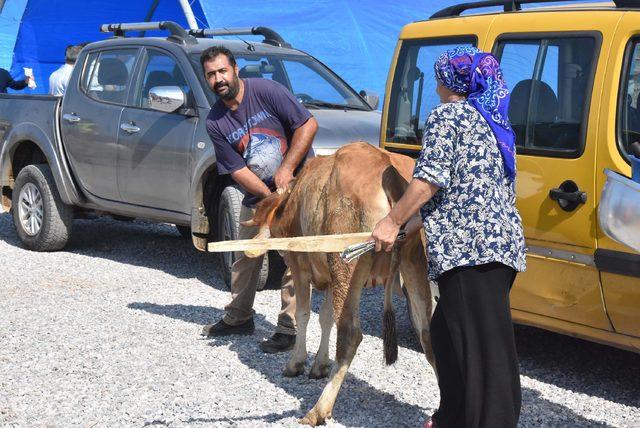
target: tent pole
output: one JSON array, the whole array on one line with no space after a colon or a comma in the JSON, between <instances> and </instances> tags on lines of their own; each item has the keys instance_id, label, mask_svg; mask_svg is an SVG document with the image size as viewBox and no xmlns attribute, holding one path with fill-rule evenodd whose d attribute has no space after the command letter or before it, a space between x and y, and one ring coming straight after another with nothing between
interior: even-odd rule
<instances>
[{"instance_id":1,"label":"tent pole","mask_svg":"<svg viewBox=\"0 0 640 428\"><path fill-rule=\"evenodd\" d=\"M186 18L188 24L190 29L197 29L198 27L197 23L190 4L189 5L189 0L179 0Z\"/></svg>"}]
</instances>

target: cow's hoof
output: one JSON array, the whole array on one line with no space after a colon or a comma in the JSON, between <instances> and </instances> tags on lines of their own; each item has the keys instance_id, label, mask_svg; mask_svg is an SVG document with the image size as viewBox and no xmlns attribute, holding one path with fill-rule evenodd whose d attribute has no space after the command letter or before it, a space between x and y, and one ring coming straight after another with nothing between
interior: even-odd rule
<instances>
[{"instance_id":1,"label":"cow's hoof","mask_svg":"<svg viewBox=\"0 0 640 428\"><path fill-rule=\"evenodd\" d=\"M309 379L322 379L328 377L330 372L331 367L330 363L325 365L314 365L311 369L309 373Z\"/></svg>"},{"instance_id":2,"label":"cow's hoof","mask_svg":"<svg viewBox=\"0 0 640 428\"><path fill-rule=\"evenodd\" d=\"M297 362L292 368L288 363L283 372L283 376L288 377L296 377L301 375L304 374L304 362Z\"/></svg>"},{"instance_id":3,"label":"cow's hoof","mask_svg":"<svg viewBox=\"0 0 640 428\"><path fill-rule=\"evenodd\" d=\"M298 421L299 424L314 426L323 425L327 419L331 418L331 414L321 415L321 411L320 413L315 407L307 413L304 418Z\"/></svg>"}]
</instances>

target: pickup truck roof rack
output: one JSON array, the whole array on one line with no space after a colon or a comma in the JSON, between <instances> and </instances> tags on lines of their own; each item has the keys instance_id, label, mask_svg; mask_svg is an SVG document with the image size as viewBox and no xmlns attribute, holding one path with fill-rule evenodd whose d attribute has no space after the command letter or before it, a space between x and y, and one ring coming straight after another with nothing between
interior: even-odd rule
<instances>
[{"instance_id":1,"label":"pickup truck roof rack","mask_svg":"<svg viewBox=\"0 0 640 428\"><path fill-rule=\"evenodd\" d=\"M512 12L521 10L521 5L535 3L556 3L565 2L568 0L488 0L484 1L480 1L467 3L463 3L445 8L431 15L429 19L441 18L459 16L464 12L468 10L482 8L498 6L503 6L503 12ZM612 0L617 8L626 8L635 9L640 8L640 0ZM582 0L574 0L578 3L587 4Z\"/></svg>"},{"instance_id":2,"label":"pickup truck roof rack","mask_svg":"<svg viewBox=\"0 0 640 428\"><path fill-rule=\"evenodd\" d=\"M291 48L292 46L283 39L282 36L275 31L267 27L258 27L230 28L197 29L188 30L190 35L201 38L211 36L238 35L261 35L265 37L262 43L264 43L280 47Z\"/></svg>"},{"instance_id":3,"label":"pickup truck roof rack","mask_svg":"<svg viewBox=\"0 0 640 428\"><path fill-rule=\"evenodd\" d=\"M196 44L197 40L178 24L172 21L162 21L160 22L126 23L106 24L101 25L100 30L101 32L106 33L113 32L115 37L125 37L125 33L129 31L139 31L166 30L170 32L168 39L183 44Z\"/></svg>"}]
</instances>

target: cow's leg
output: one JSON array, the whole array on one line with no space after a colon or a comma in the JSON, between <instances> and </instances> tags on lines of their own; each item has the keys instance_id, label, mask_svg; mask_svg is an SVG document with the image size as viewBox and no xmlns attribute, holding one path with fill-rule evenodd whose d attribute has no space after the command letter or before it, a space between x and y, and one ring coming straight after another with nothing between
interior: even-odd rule
<instances>
[{"instance_id":1,"label":"cow's leg","mask_svg":"<svg viewBox=\"0 0 640 428\"><path fill-rule=\"evenodd\" d=\"M337 328L337 338L336 361L331 371L329 380L321 396L315 405L299 423L315 426L322 424L331 416L333 407L340 389L352 360L362 339L359 316L359 306L361 291L370 274L372 261L371 255L364 256L359 259L355 268L340 261L338 254L330 254L328 258L333 280L333 305Z\"/></svg>"},{"instance_id":2,"label":"cow's leg","mask_svg":"<svg viewBox=\"0 0 640 428\"><path fill-rule=\"evenodd\" d=\"M297 257L293 256L289 256L286 261L291 270L294 283L296 300L296 324L297 328L296 335L296 340L292 354L282 374L287 377L294 377L303 374L307 357L306 340L306 335L308 322L310 315L310 305L311 287L309 275L303 272L300 268Z\"/></svg>"},{"instance_id":3,"label":"cow's leg","mask_svg":"<svg viewBox=\"0 0 640 428\"><path fill-rule=\"evenodd\" d=\"M430 285L426 275L427 269L427 262L421 244L418 249L408 241L401 249L400 271L402 276L407 293L408 303L411 307L411 311L412 320L426 357L428 361L435 371L435 359L430 338L430 322L432 311L432 299Z\"/></svg>"},{"instance_id":4,"label":"cow's leg","mask_svg":"<svg viewBox=\"0 0 640 428\"><path fill-rule=\"evenodd\" d=\"M332 289L328 288L325 292L325 297L320 310L319 317L321 328L321 342L312 367L309 374L309 378L314 379L326 378L329 374L330 369L329 356L329 343L330 335L333 324Z\"/></svg>"}]
</instances>

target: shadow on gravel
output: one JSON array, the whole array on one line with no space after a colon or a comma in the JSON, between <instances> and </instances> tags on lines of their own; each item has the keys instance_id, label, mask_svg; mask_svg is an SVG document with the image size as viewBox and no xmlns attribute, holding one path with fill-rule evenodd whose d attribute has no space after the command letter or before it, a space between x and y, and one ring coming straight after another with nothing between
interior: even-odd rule
<instances>
[{"instance_id":1,"label":"shadow on gravel","mask_svg":"<svg viewBox=\"0 0 640 428\"><path fill-rule=\"evenodd\" d=\"M640 376L640 355L627 351L523 325L515 325L515 334L521 370L521 374L545 383L569 390L601 398L616 403L633 407L640 407L640 387L638 383ZM364 290L362 297L362 308L369 308L368 313L361 309L361 322L363 333L380 337L382 326L383 293L381 288ZM396 315L400 360L404 347L422 353L421 346L416 337L409 319L404 298L394 296L394 304ZM323 298L315 294L312 302L314 311L318 311ZM527 393L537 395L533 390Z\"/></svg>"},{"instance_id":2,"label":"shadow on gravel","mask_svg":"<svg viewBox=\"0 0 640 428\"><path fill-rule=\"evenodd\" d=\"M309 380L305 375L292 379L283 377L281 373L289 357L289 353L267 355L261 352L257 345L259 341L268 336L275 330L275 326L260 314L255 314L256 331L253 337L235 336L211 339L210 347L228 346L246 366L262 374L265 378L288 394L299 399L301 403L298 411L290 411L243 418L200 418L183 422L206 423L244 421L256 420L274 423L289 417L301 418L316 403L326 383L326 379L321 381ZM345 380L334 409L334 417L337 422L349 426L416 426L415 421L423 421L436 409L418 407L397 400L394 396L380 391L349 373ZM528 388L522 388L523 404L519 427L558 426L587 427L606 426L584 418L566 407L541 398L539 392ZM217 321L223 314L222 310L204 306L176 305L159 305L151 303L136 302L128 305L129 308L200 325ZM406 331L398 337L409 344L420 347L412 332L408 319L402 312L401 300L395 302L398 313L399 330ZM366 324L377 332L379 317L362 314L363 331ZM378 293L367 290L363 295L364 304L374 304L377 298L382 304L382 298ZM528 369L530 356L525 353L522 365L522 373L532 377ZM315 292L312 304L317 312L323 298ZM315 353L310 351L307 366L307 375ZM408 423L397 420L396 415L402 415ZM521 349L521 336L518 331L518 345ZM430 370L425 359L425 370ZM544 366L540 369L548 371L548 367ZM545 382L555 383L544 379L539 379ZM398 357L402 359L402 349Z\"/></svg>"},{"instance_id":3,"label":"shadow on gravel","mask_svg":"<svg viewBox=\"0 0 640 428\"><path fill-rule=\"evenodd\" d=\"M71 239L63 251L70 253L111 260L119 263L158 270L179 278L196 278L202 282L217 289L226 290L226 286L219 272L218 261L215 255L198 251L190 241L181 237L173 225L161 223L152 223L141 221L118 221L105 216L92 220L74 220ZM22 248L15 231L11 217L7 212L0 215L0 240L16 247Z\"/></svg>"},{"instance_id":4,"label":"shadow on gravel","mask_svg":"<svg viewBox=\"0 0 640 428\"><path fill-rule=\"evenodd\" d=\"M289 353L264 355L258 348L258 341L270 335L275 329L275 325L265 319L263 315L256 314L254 321L256 325L256 334L250 337L234 336L210 339L210 347L224 346L237 353L239 360L248 367L262 374L268 381L282 389L288 394L300 400L299 411L269 414L241 419L274 422L293 416L297 418L303 417L311 408L319 397L326 383L326 379L317 381L308 379L306 375L313 361L314 353L309 353L306 374L297 378L284 378L281 373L289 357ZM350 372L346 378L333 412L335 420L348 426L371 426L371 421L377 421L376 426L405 426L393 415L401 415L413 424L407 426L415 426L415 421L424 421L429 413L435 409L422 408L399 401L392 395L376 389L363 380L356 378ZM218 320L223 314L222 310L201 306L175 305L160 305L149 303L136 302L128 305L130 309L143 310L153 314L169 317L201 325ZM202 422L215 422L228 420L222 418L206 420Z\"/></svg>"},{"instance_id":5,"label":"shadow on gravel","mask_svg":"<svg viewBox=\"0 0 640 428\"><path fill-rule=\"evenodd\" d=\"M521 366L521 374L546 383L620 404L640 408L640 388L638 382L640 378L640 355L587 341L526 326L516 325L516 340Z\"/></svg>"}]
</instances>

